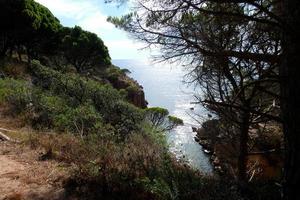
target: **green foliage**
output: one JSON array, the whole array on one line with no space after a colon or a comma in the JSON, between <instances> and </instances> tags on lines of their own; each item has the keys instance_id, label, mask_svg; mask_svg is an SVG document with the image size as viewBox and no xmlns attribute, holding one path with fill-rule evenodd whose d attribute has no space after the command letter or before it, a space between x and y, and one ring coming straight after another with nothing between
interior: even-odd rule
<instances>
[{"instance_id":1,"label":"green foliage","mask_svg":"<svg viewBox=\"0 0 300 200\"><path fill-rule=\"evenodd\" d=\"M108 127L121 139L124 139L134 131L138 131L144 118L142 110L125 101L124 97L119 92L110 85L101 83L87 78L84 78L77 74L63 73L46 67L42 65L37 61L33 60L30 69L33 75L32 81L34 85L30 86L30 84L26 81L11 79L0 79L0 93L1 95L0 102L10 105L13 109L12 113L17 114L24 111L27 115L27 120L31 122L34 127L39 128L54 128L60 131L64 131L68 132L77 133L83 136L93 133L99 133L103 128Z\"/></svg>"},{"instance_id":2,"label":"green foliage","mask_svg":"<svg viewBox=\"0 0 300 200\"><path fill-rule=\"evenodd\" d=\"M48 9L32 0L2 0L0 3L1 12L0 17L0 27L1 25L0 41L1 45L0 50L1 56L5 56L6 52L14 50L20 51L24 46L26 49L29 57L37 56L38 53L47 52L51 51L55 45L53 43L56 33L60 30L61 26L58 20L52 14Z\"/></svg>"},{"instance_id":3,"label":"green foliage","mask_svg":"<svg viewBox=\"0 0 300 200\"><path fill-rule=\"evenodd\" d=\"M75 167L71 183L76 194L89 199L101 199L105 197L109 199L146 199L169 200L177 199L186 200L195 199L204 200L218 200L229 199L236 200L241 198L235 186L229 181L224 179L224 181L216 179L213 177L205 176L172 158L168 153L167 148L155 139L150 137L148 132L131 134L123 143L115 142L111 140L104 140L95 135L90 136L84 140L83 146L76 148L80 153L80 159L78 159L78 153L70 151L68 158L72 158L73 163Z\"/></svg>"},{"instance_id":4,"label":"green foliage","mask_svg":"<svg viewBox=\"0 0 300 200\"><path fill-rule=\"evenodd\" d=\"M109 123L110 123L115 126L116 130L121 136L125 136L130 132L139 130L140 127L139 127L143 119L143 116L142 111L133 105L127 102L123 101L119 101L114 103L113 102L113 106L111 110L108 110L106 114L109 115Z\"/></svg>"},{"instance_id":5,"label":"green foliage","mask_svg":"<svg viewBox=\"0 0 300 200\"><path fill-rule=\"evenodd\" d=\"M29 118L33 127L41 129L46 128L56 128L54 125L55 117L67 111L68 107L67 103L64 99L59 96L55 95L51 93L38 88L36 88L32 91L33 95L32 108L30 113L29 114Z\"/></svg>"},{"instance_id":6,"label":"green foliage","mask_svg":"<svg viewBox=\"0 0 300 200\"><path fill-rule=\"evenodd\" d=\"M61 130L66 131L70 131L74 133L78 133L79 135L83 136L89 133L97 132L97 129L102 127L103 126L102 121L102 119L100 115L91 104L83 104L76 108L69 108L63 113L54 116L54 126L59 128Z\"/></svg>"},{"instance_id":7,"label":"green foliage","mask_svg":"<svg viewBox=\"0 0 300 200\"><path fill-rule=\"evenodd\" d=\"M32 98L31 95L31 89L27 81L21 80L17 80L9 78L4 78L6 79L0 79L0 103L8 102L12 107L14 113L18 114L26 110L27 107L30 103Z\"/></svg>"},{"instance_id":8,"label":"green foliage","mask_svg":"<svg viewBox=\"0 0 300 200\"><path fill-rule=\"evenodd\" d=\"M173 116L169 116L169 114L168 110L163 108L157 107L150 107L152 108L147 108L144 110L147 121L151 124L152 128L157 130L160 131L167 131L171 130L177 126L182 125L183 125L183 120Z\"/></svg>"},{"instance_id":9,"label":"green foliage","mask_svg":"<svg viewBox=\"0 0 300 200\"><path fill-rule=\"evenodd\" d=\"M174 124L172 125L170 126L172 127L180 125L183 125L183 120L174 116L168 116L169 123Z\"/></svg>"},{"instance_id":10,"label":"green foliage","mask_svg":"<svg viewBox=\"0 0 300 200\"><path fill-rule=\"evenodd\" d=\"M37 61L33 61L31 67L33 73L35 77L34 84L39 86L45 89L51 90L57 94L64 95L70 100L73 105L77 105L87 101L92 100L96 107L100 111L106 111L109 102L112 101L114 102L121 98L121 97L117 90L113 88L109 85L104 85L96 81L90 79L84 78L77 74L65 73L64 74L55 70L48 68L42 65Z\"/></svg>"},{"instance_id":11,"label":"green foliage","mask_svg":"<svg viewBox=\"0 0 300 200\"><path fill-rule=\"evenodd\" d=\"M123 72L121 73L126 74L130 74L131 72L129 69L125 68L120 70Z\"/></svg>"},{"instance_id":12,"label":"green foliage","mask_svg":"<svg viewBox=\"0 0 300 200\"><path fill-rule=\"evenodd\" d=\"M137 13L130 13L128 14L121 17L122 18L110 16L107 19L107 21L113 24L118 28L122 28L123 29L128 30L131 22L132 22L133 18L136 14Z\"/></svg>"},{"instance_id":13,"label":"green foliage","mask_svg":"<svg viewBox=\"0 0 300 200\"><path fill-rule=\"evenodd\" d=\"M148 118L151 122L153 125L153 126L157 127L161 125L162 125L165 119L169 113L167 109L162 108L158 107L153 107L145 109L146 114Z\"/></svg>"},{"instance_id":14,"label":"green foliage","mask_svg":"<svg viewBox=\"0 0 300 200\"><path fill-rule=\"evenodd\" d=\"M126 89L126 90L128 93L129 94L135 94L141 89L136 85L130 84L132 85L129 85Z\"/></svg>"},{"instance_id":15,"label":"green foliage","mask_svg":"<svg viewBox=\"0 0 300 200\"><path fill-rule=\"evenodd\" d=\"M61 114L62 113L54 113L56 120L55 124L60 127L66 126L68 130L75 131L82 130L82 128L88 132L95 130L99 123L111 124L115 129L116 133L123 137L127 135L131 132L139 129L140 124L143 119L143 115L141 110L125 101L120 93L109 85L104 85L98 82L80 76L75 74L65 74L46 67L36 61L32 61L31 69L35 77L34 82L35 85L51 92L51 95L57 95L65 101L70 108ZM50 109L46 109L48 114ZM62 111L65 109L58 109Z\"/></svg>"},{"instance_id":16,"label":"green foliage","mask_svg":"<svg viewBox=\"0 0 300 200\"><path fill-rule=\"evenodd\" d=\"M176 193L173 192L175 191L172 191L169 185L162 178L150 180L148 177L146 177L142 179L137 182L142 185L146 191L150 193L155 195L158 199L176 199Z\"/></svg>"},{"instance_id":17,"label":"green foliage","mask_svg":"<svg viewBox=\"0 0 300 200\"><path fill-rule=\"evenodd\" d=\"M104 68L111 64L110 58L107 47L105 46L103 42L96 34L86 31L82 30L79 26L75 26L74 28L70 28L66 27L62 30L61 34L62 40L62 47L63 53L67 60L76 68L78 72L85 72L92 69L99 69Z\"/></svg>"},{"instance_id":18,"label":"green foliage","mask_svg":"<svg viewBox=\"0 0 300 200\"><path fill-rule=\"evenodd\" d=\"M119 79L120 77L125 75L124 71L122 71L119 67L115 66L110 66L112 67L107 68L105 72L106 72L106 76L108 79L109 80L113 82Z\"/></svg>"}]
</instances>

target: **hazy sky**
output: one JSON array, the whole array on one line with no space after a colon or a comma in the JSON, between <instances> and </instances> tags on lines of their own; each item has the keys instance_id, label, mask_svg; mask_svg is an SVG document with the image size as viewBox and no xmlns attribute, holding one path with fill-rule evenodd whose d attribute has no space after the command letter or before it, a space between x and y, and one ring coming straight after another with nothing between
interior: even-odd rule
<instances>
[{"instance_id":1,"label":"hazy sky","mask_svg":"<svg viewBox=\"0 0 300 200\"><path fill-rule=\"evenodd\" d=\"M81 26L84 29L95 33L103 40L105 44L108 48L112 59L145 59L149 56L150 52L143 50L137 50L144 46L129 38L125 32L120 30L116 28L111 24L106 21L107 16L120 16L128 11L128 7L125 5L119 7L113 4L105 4L103 0L34 0L47 7L60 21L64 26L73 27L77 25Z\"/></svg>"}]
</instances>

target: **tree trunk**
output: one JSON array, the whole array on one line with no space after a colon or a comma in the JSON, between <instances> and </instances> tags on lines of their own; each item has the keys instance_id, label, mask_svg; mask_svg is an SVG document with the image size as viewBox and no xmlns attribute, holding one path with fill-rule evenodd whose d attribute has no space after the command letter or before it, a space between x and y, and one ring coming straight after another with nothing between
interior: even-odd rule
<instances>
[{"instance_id":1,"label":"tree trunk","mask_svg":"<svg viewBox=\"0 0 300 200\"><path fill-rule=\"evenodd\" d=\"M282 102L281 100L282 115L284 123L285 149L285 156L283 196L285 200L290 200L299 198L300 172L300 104L300 52L300 44L299 40L300 34L300 0L285 0L284 11L285 9L285 26L283 32L283 60L280 71L281 79L281 86Z\"/></svg>"},{"instance_id":2,"label":"tree trunk","mask_svg":"<svg viewBox=\"0 0 300 200\"><path fill-rule=\"evenodd\" d=\"M240 141L238 162L238 180L241 186L243 186L246 184L247 180L247 176L246 172L247 168L247 164L248 146L248 137L249 125L250 113L248 112L243 112L241 117L240 134Z\"/></svg>"}]
</instances>

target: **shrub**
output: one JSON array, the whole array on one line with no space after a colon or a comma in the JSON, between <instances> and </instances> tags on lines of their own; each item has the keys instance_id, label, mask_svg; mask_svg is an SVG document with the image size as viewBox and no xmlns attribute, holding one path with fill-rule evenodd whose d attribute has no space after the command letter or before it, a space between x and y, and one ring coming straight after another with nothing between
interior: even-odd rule
<instances>
[{"instance_id":1,"label":"shrub","mask_svg":"<svg viewBox=\"0 0 300 200\"><path fill-rule=\"evenodd\" d=\"M86 103L76 108L69 108L63 113L54 116L54 126L61 130L66 131L77 133L81 136L83 136L89 133L92 133L97 131L97 129L102 127L102 119L100 115L91 104Z\"/></svg>"},{"instance_id":2,"label":"shrub","mask_svg":"<svg viewBox=\"0 0 300 200\"><path fill-rule=\"evenodd\" d=\"M18 114L22 112L24 112L31 102L32 98L32 92L29 83L24 80L19 80L8 78L4 78L6 79L0 79L0 102L4 103L5 102L9 103L12 107L11 108L11 113L14 114Z\"/></svg>"},{"instance_id":3,"label":"shrub","mask_svg":"<svg viewBox=\"0 0 300 200\"><path fill-rule=\"evenodd\" d=\"M133 105L129 103L122 101L118 101L111 105L113 105L109 111L107 112L105 117L108 122L115 126L117 132L123 137L127 135L131 132L139 129L141 123L143 119L143 115L142 111Z\"/></svg>"},{"instance_id":4,"label":"shrub","mask_svg":"<svg viewBox=\"0 0 300 200\"><path fill-rule=\"evenodd\" d=\"M49 92L44 91L40 89L35 89L35 91L33 97L33 112L31 115L31 122L34 128L54 128L54 118L58 115L67 111L68 107L67 102L62 98Z\"/></svg>"},{"instance_id":5,"label":"shrub","mask_svg":"<svg viewBox=\"0 0 300 200\"><path fill-rule=\"evenodd\" d=\"M131 134L125 141L120 143L112 140L99 139L98 135L91 135L87 137L81 147L84 150L78 150L86 156L81 156L81 160L74 159L75 170L69 183L73 186L71 192L76 191L77 194L87 199L155 199L160 200L177 199L188 200L192 199L211 200L231 199L233 200L242 199L233 183L227 180L218 180L213 177L205 176L198 172L193 170L186 165L178 162L177 160L171 157L166 148L154 139L149 137L149 133L141 133ZM75 157L78 155L74 154L71 156Z\"/></svg>"}]
</instances>

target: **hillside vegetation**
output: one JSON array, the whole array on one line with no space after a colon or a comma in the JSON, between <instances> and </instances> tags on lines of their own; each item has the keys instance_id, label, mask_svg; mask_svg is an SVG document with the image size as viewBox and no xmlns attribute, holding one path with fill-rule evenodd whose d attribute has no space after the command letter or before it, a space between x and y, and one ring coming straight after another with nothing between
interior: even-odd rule
<instances>
[{"instance_id":1,"label":"hillside vegetation","mask_svg":"<svg viewBox=\"0 0 300 200\"><path fill-rule=\"evenodd\" d=\"M69 165L70 175L64 186L68 193L81 199L215 199L274 199L277 193L270 195L255 191L259 190L259 184L251 186L245 194L241 194L232 182L225 177L221 178L204 175L190 168L186 163L177 161L168 151L164 133L183 123L182 120L170 115L166 109L160 108L147 108L142 89L136 82L126 76L126 71L112 65L108 50L101 39L95 34L84 30L77 26L73 28L63 27L55 16L45 7L32 0L1 0L0 5L0 24L2 28L0 34L0 117L20 122L18 126L28 127L31 131L13 135L19 142L34 149L41 148L45 151L40 160L55 160Z\"/></svg>"}]
</instances>

